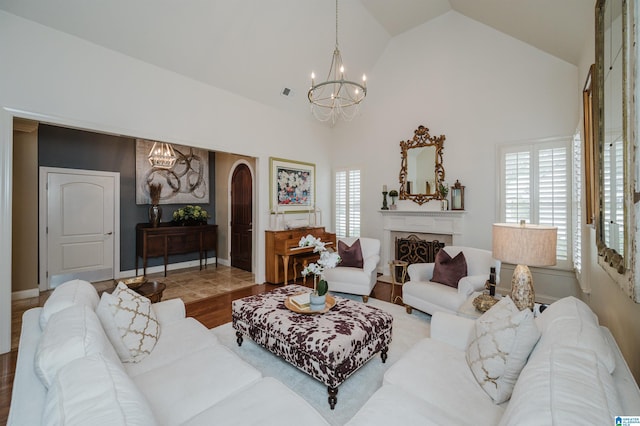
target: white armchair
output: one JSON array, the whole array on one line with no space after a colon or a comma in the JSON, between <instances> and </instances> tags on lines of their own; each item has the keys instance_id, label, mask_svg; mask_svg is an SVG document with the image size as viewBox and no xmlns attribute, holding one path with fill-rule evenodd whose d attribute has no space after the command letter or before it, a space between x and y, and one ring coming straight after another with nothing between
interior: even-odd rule
<instances>
[{"instance_id":1,"label":"white armchair","mask_svg":"<svg viewBox=\"0 0 640 426\"><path fill-rule=\"evenodd\" d=\"M436 312L446 312L456 314L460 306L475 292L484 290L485 284L489 277L491 267L496 267L496 280L499 281L501 262L493 258L491 251L475 248L456 246L446 246L440 250L445 250L453 259L461 250L464 254L467 266L467 276L460 279L457 289L448 285L432 282L434 263L419 263L409 265L408 270L410 280L402 286L403 298L407 312L411 313L412 307L432 315Z\"/></svg>"},{"instance_id":2,"label":"white armchair","mask_svg":"<svg viewBox=\"0 0 640 426\"><path fill-rule=\"evenodd\" d=\"M329 291L349 293L351 294L362 295L364 303L366 303L371 292L377 281L377 265L380 260L380 242L378 239L359 237L360 241L363 259L363 268L345 267L338 266L324 271L324 277L328 284ZM359 238L353 237L348 237L339 239L350 246Z\"/></svg>"}]
</instances>

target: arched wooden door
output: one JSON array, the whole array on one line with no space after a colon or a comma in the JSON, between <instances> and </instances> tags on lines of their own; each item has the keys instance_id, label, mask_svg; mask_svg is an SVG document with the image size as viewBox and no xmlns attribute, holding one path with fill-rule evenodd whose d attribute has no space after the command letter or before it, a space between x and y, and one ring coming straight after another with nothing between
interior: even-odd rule
<instances>
[{"instance_id":1,"label":"arched wooden door","mask_svg":"<svg viewBox=\"0 0 640 426\"><path fill-rule=\"evenodd\" d=\"M235 169L232 176L231 189L231 266L239 268L251 272L252 270L252 179L249 167L245 164L239 164Z\"/></svg>"}]
</instances>

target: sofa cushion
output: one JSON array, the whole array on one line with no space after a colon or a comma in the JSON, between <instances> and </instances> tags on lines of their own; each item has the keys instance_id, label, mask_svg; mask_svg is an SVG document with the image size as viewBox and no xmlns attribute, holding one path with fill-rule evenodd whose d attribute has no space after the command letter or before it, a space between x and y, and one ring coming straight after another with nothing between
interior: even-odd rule
<instances>
[{"instance_id":1,"label":"sofa cushion","mask_svg":"<svg viewBox=\"0 0 640 426\"><path fill-rule=\"evenodd\" d=\"M120 363L119 359L103 330L95 312L85 305L75 305L54 314L47 323L37 347L35 357L35 370L45 387L49 387L54 380L60 369L72 360L101 352L104 357L115 363Z\"/></svg>"},{"instance_id":2,"label":"sofa cushion","mask_svg":"<svg viewBox=\"0 0 640 426\"><path fill-rule=\"evenodd\" d=\"M232 352L222 344L207 347L199 351L188 354L172 363L133 377L135 383L148 400L156 417L166 424L181 424L213 405L233 394L241 391L261 378L261 373Z\"/></svg>"},{"instance_id":3,"label":"sofa cushion","mask_svg":"<svg viewBox=\"0 0 640 426\"><path fill-rule=\"evenodd\" d=\"M538 325L542 333L542 337L534 352L549 350L554 346L561 345L580 347L593 350L598 356L598 358L612 374L615 368L615 356L610 346L601 331L597 317L585 303L571 295L553 303L541 313L537 320Z\"/></svg>"},{"instance_id":4,"label":"sofa cushion","mask_svg":"<svg viewBox=\"0 0 640 426\"><path fill-rule=\"evenodd\" d=\"M338 242L338 253L342 260L338 266L345 267L363 268L363 256L361 246L360 239L356 239L350 247L344 241L340 240Z\"/></svg>"},{"instance_id":5,"label":"sofa cushion","mask_svg":"<svg viewBox=\"0 0 640 426\"><path fill-rule=\"evenodd\" d=\"M152 352L140 362L136 363L124 363L123 366L130 377L134 377L149 371L163 367L179 360L187 355L201 350L206 347L219 344L218 339L214 333L207 329L204 325L193 318L188 317L162 326L160 337Z\"/></svg>"},{"instance_id":6,"label":"sofa cushion","mask_svg":"<svg viewBox=\"0 0 640 426\"><path fill-rule=\"evenodd\" d=\"M385 372L383 386L393 385L418 398L428 407L438 407L438 413L456 413L449 424L475 424L494 425L498 423L505 409L506 404L495 404L492 400L480 387L467 365L465 358L465 352L439 340L426 338L417 343L411 348L394 364ZM467 419L467 422L457 423L459 419ZM391 403L384 406L389 408Z\"/></svg>"},{"instance_id":7,"label":"sofa cushion","mask_svg":"<svg viewBox=\"0 0 640 426\"><path fill-rule=\"evenodd\" d=\"M90 356L72 361L61 369L59 373L48 392L43 412L43 425L103 425L108 426L129 425L153 425L157 424L147 401L132 381L123 371L121 365L114 364L98 353Z\"/></svg>"},{"instance_id":8,"label":"sofa cushion","mask_svg":"<svg viewBox=\"0 0 640 426\"><path fill-rule=\"evenodd\" d=\"M156 345L160 332L160 328L149 299L134 292L120 282L112 294L103 293L100 302L96 311L108 336L120 358L124 362L139 362L150 353Z\"/></svg>"},{"instance_id":9,"label":"sofa cushion","mask_svg":"<svg viewBox=\"0 0 640 426\"><path fill-rule=\"evenodd\" d=\"M540 335L531 311L527 309L520 311L515 305L509 296L505 296L499 302L477 319L470 335L466 353L466 360L475 378L487 394L497 403L501 403L509 399L519 375Z\"/></svg>"},{"instance_id":10,"label":"sofa cushion","mask_svg":"<svg viewBox=\"0 0 640 426\"><path fill-rule=\"evenodd\" d=\"M209 426L213 424L223 424L227 426L243 426L247 425L266 426L279 426L289 424L309 426L325 426L329 424L309 403L275 378L267 377L260 380L241 392L234 394L211 406L183 424L183 426ZM219 420L215 423L212 419Z\"/></svg>"},{"instance_id":11,"label":"sofa cushion","mask_svg":"<svg viewBox=\"0 0 640 426\"><path fill-rule=\"evenodd\" d=\"M431 281L457 288L459 280L463 277L467 276L467 264L463 251L459 252L453 259L444 249L441 249L436 256L433 274Z\"/></svg>"},{"instance_id":12,"label":"sofa cushion","mask_svg":"<svg viewBox=\"0 0 640 426\"><path fill-rule=\"evenodd\" d=\"M40 321L41 328L44 329L50 317L57 312L74 305L85 305L91 308L91 310L95 310L99 301L99 296L94 286L89 282L81 280L71 280L56 287L53 292L46 301L41 312Z\"/></svg>"},{"instance_id":13,"label":"sofa cushion","mask_svg":"<svg viewBox=\"0 0 640 426\"><path fill-rule=\"evenodd\" d=\"M531 426L544 424L565 425L579 424L584 425L602 425L613 424L614 416L621 415L622 409L613 379L594 351L583 348L565 346L553 348L542 357L530 361L523 370L513 392L512 398L499 425L512 425Z\"/></svg>"}]
</instances>

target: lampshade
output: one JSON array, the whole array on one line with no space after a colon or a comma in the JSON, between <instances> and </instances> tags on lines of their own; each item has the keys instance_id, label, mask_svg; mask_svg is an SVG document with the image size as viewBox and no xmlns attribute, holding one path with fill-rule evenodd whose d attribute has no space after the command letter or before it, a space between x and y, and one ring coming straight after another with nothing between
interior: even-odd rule
<instances>
[{"instance_id":1,"label":"lampshade","mask_svg":"<svg viewBox=\"0 0 640 426\"><path fill-rule=\"evenodd\" d=\"M503 262L519 265L536 266L549 266L556 265L557 227L545 226L540 225L501 223L499 224L493 224L493 257Z\"/></svg>"}]
</instances>

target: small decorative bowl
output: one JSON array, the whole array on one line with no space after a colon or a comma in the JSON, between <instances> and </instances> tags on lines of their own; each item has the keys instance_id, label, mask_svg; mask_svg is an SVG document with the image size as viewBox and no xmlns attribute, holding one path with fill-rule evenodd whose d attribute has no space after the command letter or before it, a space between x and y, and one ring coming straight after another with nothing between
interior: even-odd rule
<instances>
[{"instance_id":1,"label":"small decorative bowl","mask_svg":"<svg viewBox=\"0 0 640 426\"><path fill-rule=\"evenodd\" d=\"M479 311L484 313L485 312L498 302L498 300L491 296L487 294L481 294L474 299L473 302L474 307Z\"/></svg>"},{"instance_id":2,"label":"small decorative bowl","mask_svg":"<svg viewBox=\"0 0 640 426\"><path fill-rule=\"evenodd\" d=\"M135 289L139 287L147 281L145 276L137 276L135 277L126 279L121 281L131 289Z\"/></svg>"}]
</instances>

